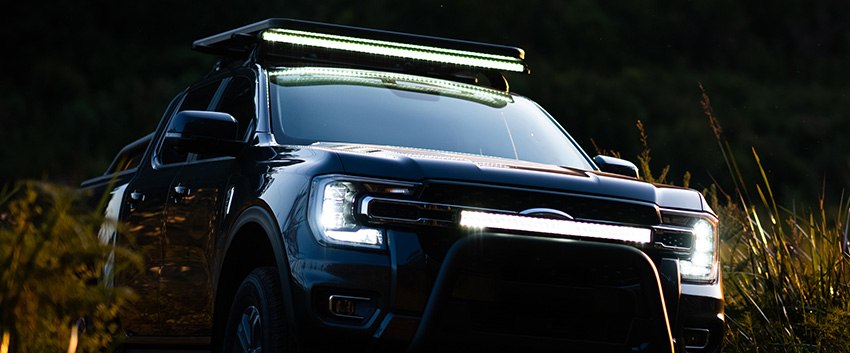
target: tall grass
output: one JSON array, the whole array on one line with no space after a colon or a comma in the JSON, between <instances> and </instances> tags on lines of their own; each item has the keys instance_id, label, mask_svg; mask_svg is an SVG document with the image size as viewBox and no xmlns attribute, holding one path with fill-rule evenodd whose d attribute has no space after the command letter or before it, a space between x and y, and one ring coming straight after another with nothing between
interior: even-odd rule
<instances>
[{"instance_id":1,"label":"tall grass","mask_svg":"<svg viewBox=\"0 0 850 353\"><path fill-rule=\"evenodd\" d=\"M728 169L733 178L733 186L728 193L716 185L705 191L713 208L720 217L720 250L726 305L727 334L724 351L735 352L850 352L850 262L848 244L848 228L850 199L842 195L836 213L826 211L823 194L810 210L798 209L798 205L782 206L777 204L776 196L755 149L751 151L761 176L760 180L746 180L740 170L728 143L723 137L723 130L711 108L709 97L701 85L702 107L714 132Z\"/></svg>"},{"instance_id":2,"label":"tall grass","mask_svg":"<svg viewBox=\"0 0 850 353\"><path fill-rule=\"evenodd\" d=\"M88 207L86 198L72 188L41 182L28 181L0 189L0 352L22 353L33 352L104 352L114 347L113 340L119 333L120 328L115 320L118 311L135 296L127 287L112 287L104 270L112 253L116 255L113 268L118 269L138 262L139 257L128 250L101 240L98 236L99 229L106 224L119 225L103 217L104 201L93 211Z\"/></svg>"},{"instance_id":3,"label":"tall grass","mask_svg":"<svg viewBox=\"0 0 850 353\"><path fill-rule=\"evenodd\" d=\"M759 180L747 180L738 165L729 143L723 136L723 129L711 107L710 99L700 83L702 108L714 133L733 185L714 185L703 191L719 218L720 255L725 299L727 331L724 346L725 352L850 352L850 237L850 197L840 195L838 205L825 205L826 195L822 195L808 208L798 204L780 205L756 150L752 148L752 156L758 169ZM667 184L668 165L657 177L652 174L648 137L642 123L638 121L643 151L638 157L642 180ZM597 153L619 157L619 153L599 149L594 143ZM687 172L683 178L684 187L688 186L690 176Z\"/></svg>"}]
</instances>

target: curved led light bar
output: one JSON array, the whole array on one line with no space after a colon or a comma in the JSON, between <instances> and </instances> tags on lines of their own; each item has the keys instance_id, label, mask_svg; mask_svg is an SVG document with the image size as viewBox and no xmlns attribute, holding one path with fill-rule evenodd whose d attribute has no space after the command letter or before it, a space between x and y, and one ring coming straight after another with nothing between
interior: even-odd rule
<instances>
[{"instance_id":1,"label":"curved led light bar","mask_svg":"<svg viewBox=\"0 0 850 353\"><path fill-rule=\"evenodd\" d=\"M356 80L376 79L374 86L386 87L421 92L433 91L437 88L452 92L434 92L454 97L476 100L484 100L484 104L500 107L513 102L512 96L508 93L467 84L444 80L404 74L400 74L376 71L314 67L296 67L270 72L269 75L275 77L287 77L300 78L305 83L326 81L330 83L341 83L343 78L348 78ZM419 83L426 87L418 87Z\"/></svg>"},{"instance_id":2,"label":"curved led light bar","mask_svg":"<svg viewBox=\"0 0 850 353\"><path fill-rule=\"evenodd\" d=\"M624 241L642 243L650 243L652 230L646 228L641 228L594 223L579 222L568 220L549 219L514 215L471 211L463 210L461 214L460 225L476 228L485 228L534 232L570 236Z\"/></svg>"},{"instance_id":3,"label":"curved led light bar","mask_svg":"<svg viewBox=\"0 0 850 353\"><path fill-rule=\"evenodd\" d=\"M261 32L261 38L266 41L354 52L420 60L512 72L525 72L526 68L520 59L506 56L410 44L319 33L285 29L270 29Z\"/></svg>"}]
</instances>

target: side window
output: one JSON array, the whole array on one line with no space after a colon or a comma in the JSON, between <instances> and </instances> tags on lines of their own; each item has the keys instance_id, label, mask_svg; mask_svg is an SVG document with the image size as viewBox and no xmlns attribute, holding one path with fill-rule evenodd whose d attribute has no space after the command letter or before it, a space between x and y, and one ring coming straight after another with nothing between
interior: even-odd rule
<instances>
[{"instance_id":1,"label":"side window","mask_svg":"<svg viewBox=\"0 0 850 353\"><path fill-rule=\"evenodd\" d=\"M245 139L248 132L253 130L256 112L254 101L254 87L253 80L243 76L235 76L229 83L220 98L214 111L227 113L234 117L238 123L238 129L237 136L241 139ZM200 154L195 158L202 160L218 157L214 155L206 155Z\"/></svg>"},{"instance_id":2,"label":"side window","mask_svg":"<svg viewBox=\"0 0 850 353\"><path fill-rule=\"evenodd\" d=\"M178 111L193 110L199 110L203 111L208 110L211 101L219 87L220 81L210 83L188 92L180 106Z\"/></svg>"},{"instance_id":3,"label":"side window","mask_svg":"<svg viewBox=\"0 0 850 353\"><path fill-rule=\"evenodd\" d=\"M153 138L154 133L152 133L124 147L113 160L106 173L106 174L117 173L132 169L137 168L140 164L148 145Z\"/></svg>"},{"instance_id":4,"label":"side window","mask_svg":"<svg viewBox=\"0 0 850 353\"><path fill-rule=\"evenodd\" d=\"M239 127L238 136L244 140L246 134L252 126L255 119L256 111L254 100L254 85L252 80L243 76L236 76L230 82L215 111L228 113L236 119Z\"/></svg>"},{"instance_id":5,"label":"side window","mask_svg":"<svg viewBox=\"0 0 850 353\"><path fill-rule=\"evenodd\" d=\"M188 110L199 110L204 111L208 110L211 102L217 91L221 81L216 81L192 90L187 93L177 112ZM163 142L160 150L159 157L161 164L166 164L181 163L187 161L188 157L187 153L177 151L167 143Z\"/></svg>"},{"instance_id":6,"label":"side window","mask_svg":"<svg viewBox=\"0 0 850 353\"><path fill-rule=\"evenodd\" d=\"M126 154L121 155L119 158L118 163L115 164L114 172L119 172L135 168L139 165L144 153L144 148L141 149L130 151Z\"/></svg>"}]
</instances>

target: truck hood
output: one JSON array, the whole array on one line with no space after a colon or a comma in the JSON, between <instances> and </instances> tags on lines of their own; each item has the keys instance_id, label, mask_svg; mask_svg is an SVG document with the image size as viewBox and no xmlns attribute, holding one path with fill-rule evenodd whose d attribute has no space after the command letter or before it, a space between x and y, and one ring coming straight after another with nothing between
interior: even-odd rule
<instances>
[{"instance_id":1,"label":"truck hood","mask_svg":"<svg viewBox=\"0 0 850 353\"><path fill-rule=\"evenodd\" d=\"M346 174L415 181L434 180L448 180L531 188L626 199L656 204L660 207L713 213L702 195L694 190L659 184L654 184L607 173L515 160L431 150L357 144L317 143L309 147L338 154Z\"/></svg>"}]
</instances>

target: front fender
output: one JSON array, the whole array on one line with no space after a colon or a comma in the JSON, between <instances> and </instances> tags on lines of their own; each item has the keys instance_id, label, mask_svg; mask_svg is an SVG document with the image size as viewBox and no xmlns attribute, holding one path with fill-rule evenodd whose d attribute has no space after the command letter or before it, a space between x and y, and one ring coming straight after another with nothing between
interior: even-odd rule
<instances>
[{"instance_id":1,"label":"front fender","mask_svg":"<svg viewBox=\"0 0 850 353\"><path fill-rule=\"evenodd\" d=\"M293 303L290 287L290 270L285 247L278 224L270 211L260 206L251 206L242 211L233 224L222 249L224 260L217 263L216 276L216 301L214 327L214 332L219 333L223 330L232 299L242 280L254 268L261 266L276 266L279 275L288 325L289 337L297 337L297 328L294 324ZM221 339L221 334L214 334L213 339L213 347L221 346L217 341Z\"/></svg>"}]
</instances>

